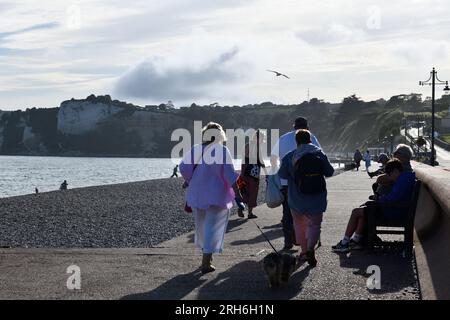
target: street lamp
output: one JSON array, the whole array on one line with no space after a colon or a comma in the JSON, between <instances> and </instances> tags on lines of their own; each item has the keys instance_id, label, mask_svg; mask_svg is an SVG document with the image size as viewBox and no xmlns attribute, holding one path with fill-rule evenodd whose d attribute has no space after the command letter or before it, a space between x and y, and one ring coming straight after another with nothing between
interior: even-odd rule
<instances>
[{"instance_id":1,"label":"street lamp","mask_svg":"<svg viewBox=\"0 0 450 320\"><path fill-rule=\"evenodd\" d=\"M435 164L435 150L434 146L435 142L435 86L438 85L445 85L444 91L446 92L450 91L450 89L448 85L448 81L444 81L440 80L437 76L437 72L434 67L430 73L430 77L428 80L424 81L420 81L419 84L421 86L429 85L432 86L432 117L431 140L431 165L434 166Z\"/></svg>"}]
</instances>

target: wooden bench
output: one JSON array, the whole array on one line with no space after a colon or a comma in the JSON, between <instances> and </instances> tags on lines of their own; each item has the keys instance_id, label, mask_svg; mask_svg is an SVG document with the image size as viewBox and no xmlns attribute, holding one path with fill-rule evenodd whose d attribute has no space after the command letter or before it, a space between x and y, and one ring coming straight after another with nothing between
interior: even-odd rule
<instances>
[{"instance_id":1,"label":"wooden bench","mask_svg":"<svg viewBox=\"0 0 450 320\"><path fill-rule=\"evenodd\" d=\"M387 234L404 235L404 248L407 256L411 256L413 251L413 238L415 214L421 186L421 180L416 180L411 200L406 202L388 202L370 201L367 203L368 207L368 212L367 216L368 220L368 238L367 247L369 251L373 251L375 246L375 239L377 234ZM398 208L407 209L408 213L403 218L394 220L387 220L382 215L382 208ZM402 230L393 230L386 229L386 227L393 228L399 228ZM381 245L386 244L386 242L382 242Z\"/></svg>"}]
</instances>

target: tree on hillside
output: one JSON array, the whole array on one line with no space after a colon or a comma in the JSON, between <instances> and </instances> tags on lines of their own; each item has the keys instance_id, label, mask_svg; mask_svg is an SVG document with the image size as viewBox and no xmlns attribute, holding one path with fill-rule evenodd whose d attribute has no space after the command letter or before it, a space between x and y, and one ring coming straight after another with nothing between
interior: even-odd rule
<instances>
[{"instance_id":1,"label":"tree on hillside","mask_svg":"<svg viewBox=\"0 0 450 320\"><path fill-rule=\"evenodd\" d=\"M343 99L342 106L345 109L349 108L360 107L364 105L364 101L362 100L354 94L350 96Z\"/></svg>"},{"instance_id":2,"label":"tree on hillside","mask_svg":"<svg viewBox=\"0 0 450 320\"><path fill-rule=\"evenodd\" d=\"M422 95L420 94L413 93L409 94L404 94L393 96L390 98L386 104L386 107L392 109L397 108L401 108L402 110L409 111L420 111L420 110L423 106Z\"/></svg>"},{"instance_id":3,"label":"tree on hillside","mask_svg":"<svg viewBox=\"0 0 450 320\"><path fill-rule=\"evenodd\" d=\"M358 97L354 94L350 96L343 99L340 110L339 111L338 120L341 121L345 121L350 117L352 118L356 116L365 109L364 106L365 102Z\"/></svg>"},{"instance_id":4,"label":"tree on hillside","mask_svg":"<svg viewBox=\"0 0 450 320\"><path fill-rule=\"evenodd\" d=\"M449 110L450 106L450 95L443 95L440 99L436 100L436 109L439 113L439 111Z\"/></svg>"},{"instance_id":5,"label":"tree on hillside","mask_svg":"<svg viewBox=\"0 0 450 320\"><path fill-rule=\"evenodd\" d=\"M309 104L314 106L323 104L324 102L324 100L316 98L312 98L309 102Z\"/></svg>"},{"instance_id":6,"label":"tree on hillside","mask_svg":"<svg viewBox=\"0 0 450 320\"><path fill-rule=\"evenodd\" d=\"M259 105L262 107L273 107L274 105L275 104L269 101L266 102L264 102Z\"/></svg>"}]
</instances>

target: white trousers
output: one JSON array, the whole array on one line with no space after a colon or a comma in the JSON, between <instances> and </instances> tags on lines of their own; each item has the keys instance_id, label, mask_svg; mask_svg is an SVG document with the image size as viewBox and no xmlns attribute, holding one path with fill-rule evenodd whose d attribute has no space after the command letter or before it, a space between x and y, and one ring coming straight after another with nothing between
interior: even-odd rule
<instances>
[{"instance_id":1,"label":"white trousers","mask_svg":"<svg viewBox=\"0 0 450 320\"><path fill-rule=\"evenodd\" d=\"M205 253L221 253L223 250L224 237L229 219L230 214L230 210L217 207L210 207L207 209L202 209L192 208L195 220L195 245Z\"/></svg>"}]
</instances>

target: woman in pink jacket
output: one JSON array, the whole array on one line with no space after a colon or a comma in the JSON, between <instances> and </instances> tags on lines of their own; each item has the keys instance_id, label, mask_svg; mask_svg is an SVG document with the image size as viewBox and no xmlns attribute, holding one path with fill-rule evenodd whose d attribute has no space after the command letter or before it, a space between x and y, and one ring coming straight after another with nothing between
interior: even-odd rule
<instances>
[{"instance_id":1,"label":"woman in pink jacket","mask_svg":"<svg viewBox=\"0 0 450 320\"><path fill-rule=\"evenodd\" d=\"M195 245L202 250L203 254L201 269L202 273L212 272L216 268L211 264L213 253L221 253L223 249L223 241L235 195L233 188L239 175L234 168L231 155L227 147L222 144L226 139L225 133L219 124L211 122L202 130L202 144L194 146L184 157L179 167L182 175L188 185L186 197L187 205L191 207L195 220Z\"/></svg>"}]
</instances>

